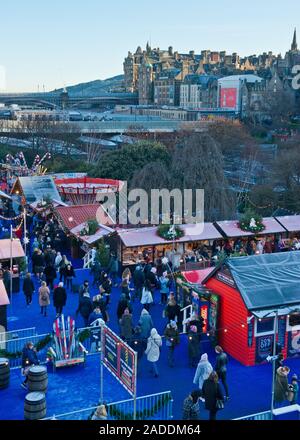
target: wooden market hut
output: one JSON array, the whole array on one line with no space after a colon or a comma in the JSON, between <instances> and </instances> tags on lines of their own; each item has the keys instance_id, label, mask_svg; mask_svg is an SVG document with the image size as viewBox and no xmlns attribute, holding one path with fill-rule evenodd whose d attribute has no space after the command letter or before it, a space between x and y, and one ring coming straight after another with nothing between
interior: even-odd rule
<instances>
[{"instance_id":1,"label":"wooden market hut","mask_svg":"<svg viewBox=\"0 0 300 440\"><path fill-rule=\"evenodd\" d=\"M285 357L294 357L300 355L300 295L299 291L300 279L300 252L286 252L231 258L222 265L215 268L203 281L204 285L220 297L220 307L218 336L219 344L232 356L246 366L258 364L265 361L267 356L272 353L275 333L275 316L278 312L278 330L276 336L276 340L281 346Z\"/></svg>"}]
</instances>

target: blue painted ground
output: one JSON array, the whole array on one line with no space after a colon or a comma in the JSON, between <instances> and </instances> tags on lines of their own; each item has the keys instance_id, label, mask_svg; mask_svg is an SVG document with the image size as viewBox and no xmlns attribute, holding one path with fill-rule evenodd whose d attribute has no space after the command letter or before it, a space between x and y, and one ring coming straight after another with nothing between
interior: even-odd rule
<instances>
[{"instance_id":1,"label":"blue painted ground","mask_svg":"<svg viewBox=\"0 0 300 440\"><path fill-rule=\"evenodd\" d=\"M49 371L49 391L47 395L47 407L49 416L96 405L99 399L99 357L91 356L88 360L86 368L78 367L61 371L54 375ZM271 394L271 365L263 365L255 367L245 367L233 359L230 359L228 375L229 390L231 397L224 410L218 413L218 419L230 419L268 410L270 406ZM154 378L149 371L149 365L144 356L142 360L138 380L138 396L171 390L174 398L173 414L176 419L181 419L182 403L184 399L195 386L193 384L194 370L188 367L186 336L182 336L180 345L175 352L175 368L168 368L165 345L163 349L159 362L160 378ZM9 330L35 326L40 334L50 332L55 316L55 310L52 304L49 308L48 317L44 318L39 312L38 300L36 294L31 306L27 308L22 292L13 295L13 305L8 310L8 315L19 318L9 322ZM26 391L20 387L20 372L13 372L10 387L0 392L1 403L0 408L0 418L23 418L23 407ZM129 398L125 390L106 371L104 397L108 401L114 401ZM119 289L114 288L111 296L112 300L109 311L110 319L109 326L118 333L116 310L120 293ZM151 312L154 324L161 334L166 323L162 316L162 308L159 304L159 293L156 293L156 304L152 307ZM78 295L69 292L66 307L63 313L74 316L78 301ZM296 373L300 376L300 359L293 359L285 362L291 369L291 374ZM88 271L84 270L77 270L75 283L80 283L89 276ZM142 307L136 300L134 307L134 323L137 323ZM215 356L207 341L203 346L209 355L210 362L214 365ZM207 413L202 406L201 411L201 418L207 419ZM77 320L77 327L83 327L83 322L80 315ZM94 288L91 293L97 292Z\"/></svg>"}]
</instances>

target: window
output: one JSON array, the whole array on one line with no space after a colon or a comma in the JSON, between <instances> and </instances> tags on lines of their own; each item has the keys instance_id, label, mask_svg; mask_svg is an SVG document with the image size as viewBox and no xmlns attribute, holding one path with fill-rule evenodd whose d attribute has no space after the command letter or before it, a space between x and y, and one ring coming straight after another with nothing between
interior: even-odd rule
<instances>
[{"instance_id":1,"label":"window","mask_svg":"<svg viewBox=\"0 0 300 440\"><path fill-rule=\"evenodd\" d=\"M300 313L291 313L288 318L287 321L287 331L296 331L300 330Z\"/></svg>"},{"instance_id":2,"label":"window","mask_svg":"<svg viewBox=\"0 0 300 440\"><path fill-rule=\"evenodd\" d=\"M255 336L260 336L273 334L274 332L274 318L265 318L261 319L256 319L255 324Z\"/></svg>"}]
</instances>

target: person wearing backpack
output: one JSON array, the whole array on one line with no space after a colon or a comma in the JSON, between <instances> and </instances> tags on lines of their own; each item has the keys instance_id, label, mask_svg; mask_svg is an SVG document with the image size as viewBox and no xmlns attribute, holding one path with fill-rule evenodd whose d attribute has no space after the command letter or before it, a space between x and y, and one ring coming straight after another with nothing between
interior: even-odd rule
<instances>
[{"instance_id":1,"label":"person wearing backpack","mask_svg":"<svg viewBox=\"0 0 300 440\"><path fill-rule=\"evenodd\" d=\"M152 368L154 373L154 377L157 378L159 375L157 365L157 363L160 357L160 348L162 345L162 339L155 328L154 327L151 331L150 336L148 339L147 346L145 353L147 356L147 360L152 364Z\"/></svg>"}]
</instances>

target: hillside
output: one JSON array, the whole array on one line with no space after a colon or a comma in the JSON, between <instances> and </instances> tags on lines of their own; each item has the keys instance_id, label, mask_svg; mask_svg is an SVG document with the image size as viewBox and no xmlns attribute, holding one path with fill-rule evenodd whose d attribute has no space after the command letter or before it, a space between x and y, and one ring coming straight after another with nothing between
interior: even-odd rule
<instances>
[{"instance_id":1,"label":"hillside","mask_svg":"<svg viewBox=\"0 0 300 440\"><path fill-rule=\"evenodd\" d=\"M73 86L66 87L67 90L70 96L76 97L81 95L88 96L96 96L104 93L108 93L114 90L119 91L123 88L123 83L124 77L123 75L119 75L114 77L103 80L96 80L85 83L81 83ZM62 92L64 89L56 89L55 92Z\"/></svg>"}]
</instances>

